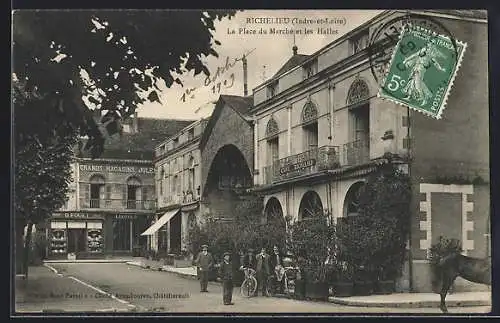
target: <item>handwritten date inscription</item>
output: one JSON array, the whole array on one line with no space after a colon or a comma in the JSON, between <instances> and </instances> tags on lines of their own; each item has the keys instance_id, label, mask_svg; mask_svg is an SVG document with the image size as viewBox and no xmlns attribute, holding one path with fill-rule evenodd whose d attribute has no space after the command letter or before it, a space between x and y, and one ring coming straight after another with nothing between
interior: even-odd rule
<instances>
[{"instance_id":1,"label":"handwritten date inscription","mask_svg":"<svg viewBox=\"0 0 500 323\"><path fill-rule=\"evenodd\" d=\"M249 55L254 50L252 50L240 57L234 58L226 57L224 65L217 67L216 72L210 75L205 77L204 84L202 87L210 87L213 94L219 94L223 89L227 89L232 88L234 84L235 78L234 72L228 75L227 76L227 72L235 66L238 61L243 61L245 57ZM185 103L188 98L193 99L195 98L195 92L201 87L193 87L189 88L186 88L179 100Z\"/></svg>"}]
</instances>

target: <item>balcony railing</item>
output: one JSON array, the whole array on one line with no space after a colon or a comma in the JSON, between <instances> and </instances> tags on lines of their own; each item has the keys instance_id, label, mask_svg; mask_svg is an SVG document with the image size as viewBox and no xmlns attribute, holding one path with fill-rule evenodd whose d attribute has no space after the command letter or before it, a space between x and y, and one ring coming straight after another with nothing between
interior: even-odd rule
<instances>
[{"instance_id":1,"label":"balcony railing","mask_svg":"<svg viewBox=\"0 0 500 323\"><path fill-rule=\"evenodd\" d=\"M313 149L277 160L270 166L264 167L264 183L269 184L286 179L288 179L303 175L312 174L323 170L334 169L340 167L339 156L339 150L337 146L323 146L318 148Z\"/></svg>"},{"instance_id":2,"label":"balcony railing","mask_svg":"<svg viewBox=\"0 0 500 323\"><path fill-rule=\"evenodd\" d=\"M370 160L369 155L369 144L368 140L356 140L358 141L349 142L343 145L343 164L347 166L357 165L365 163Z\"/></svg>"},{"instance_id":3,"label":"balcony railing","mask_svg":"<svg viewBox=\"0 0 500 323\"><path fill-rule=\"evenodd\" d=\"M159 198L159 203L158 207L164 207L172 205L185 204L189 204L200 200L200 196L196 193L192 193L188 191L183 194L172 194L164 196L160 199Z\"/></svg>"},{"instance_id":4,"label":"balcony railing","mask_svg":"<svg viewBox=\"0 0 500 323\"><path fill-rule=\"evenodd\" d=\"M80 198L80 207L84 209L105 209L114 210L121 209L144 210L153 210L155 207L155 200L135 200L113 199L88 199Z\"/></svg>"}]
</instances>

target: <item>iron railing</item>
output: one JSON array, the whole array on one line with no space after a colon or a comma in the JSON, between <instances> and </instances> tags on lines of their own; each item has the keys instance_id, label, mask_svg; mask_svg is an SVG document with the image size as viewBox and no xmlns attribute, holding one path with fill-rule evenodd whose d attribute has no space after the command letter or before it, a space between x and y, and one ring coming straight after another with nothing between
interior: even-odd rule
<instances>
[{"instance_id":1,"label":"iron railing","mask_svg":"<svg viewBox=\"0 0 500 323\"><path fill-rule=\"evenodd\" d=\"M80 198L80 207L84 209L108 209L112 210L121 209L146 210L155 210L155 200L135 200L113 199L90 199Z\"/></svg>"},{"instance_id":2,"label":"iron railing","mask_svg":"<svg viewBox=\"0 0 500 323\"><path fill-rule=\"evenodd\" d=\"M272 165L264 167L264 183L267 184L304 175L311 174L321 171L340 167L339 150L338 146L321 146L323 147L316 148L297 154L276 160Z\"/></svg>"},{"instance_id":3,"label":"iron railing","mask_svg":"<svg viewBox=\"0 0 500 323\"><path fill-rule=\"evenodd\" d=\"M343 145L343 165L350 166L362 164L367 162L370 160L369 155L369 140L355 140L357 141L349 142Z\"/></svg>"}]
</instances>

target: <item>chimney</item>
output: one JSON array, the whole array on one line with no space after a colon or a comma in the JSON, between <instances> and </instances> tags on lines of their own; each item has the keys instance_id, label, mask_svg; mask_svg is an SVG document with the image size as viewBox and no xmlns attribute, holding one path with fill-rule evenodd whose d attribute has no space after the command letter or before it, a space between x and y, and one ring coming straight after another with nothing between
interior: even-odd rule
<instances>
[{"instance_id":1,"label":"chimney","mask_svg":"<svg viewBox=\"0 0 500 323\"><path fill-rule=\"evenodd\" d=\"M248 94L247 85L247 60L245 55L244 54L242 59L243 65L243 78L244 90L244 94L245 98Z\"/></svg>"},{"instance_id":2,"label":"chimney","mask_svg":"<svg viewBox=\"0 0 500 323\"><path fill-rule=\"evenodd\" d=\"M292 48L293 52L293 55L297 55L297 52L298 48L295 44Z\"/></svg>"}]
</instances>

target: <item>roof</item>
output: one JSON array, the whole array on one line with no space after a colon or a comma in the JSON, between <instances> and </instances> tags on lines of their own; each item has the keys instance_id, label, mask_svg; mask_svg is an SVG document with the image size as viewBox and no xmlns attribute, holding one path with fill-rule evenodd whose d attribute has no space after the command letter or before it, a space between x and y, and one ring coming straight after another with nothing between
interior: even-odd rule
<instances>
[{"instance_id":1,"label":"roof","mask_svg":"<svg viewBox=\"0 0 500 323\"><path fill-rule=\"evenodd\" d=\"M252 119L250 115L250 111L253 107L253 96L246 96L246 97L231 95L220 95L214 110L206 126L200 139L200 149L202 150L207 142L216 123L221 114L223 107L228 106L234 111L243 119L249 123L251 123Z\"/></svg>"},{"instance_id":2,"label":"roof","mask_svg":"<svg viewBox=\"0 0 500 323\"><path fill-rule=\"evenodd\" d=\"M273 77L273 79L276 78L292 69L297 66L301 65L304 62L310 57L309 55L299 54L294 54L278 71Z\"/></svg>"},{"instance_id":3,"label":"roof","mask_svg":"<svg viewBox=\"0 0 500 323\"><path fill-rule=\"evenodd\" d=\"M220 97L223 101L244 118L248 119L250 116L249 112L253 106L253 96L246 96L246 97L231 95L221 95Z\"/></svg>"},{"instance_id":4,"label":"roof","mask_svg":"<svg viewBox=\"0 0 500 323\"><path fill-rule=\"evenodd\" d=\"M105 144L103 153L99 158L118 159L153 159L154 149L158 142L176 134L182 129L193 122L192 120L163 119L143 118L137 118L137 126L138 132L134 133L127 133L117 134L107 138ZM78 157L90 157L89 153L85 152L80 152ZM134 120L127 120L126 124L131 124Z\"/></svg>"}]
</instances>

